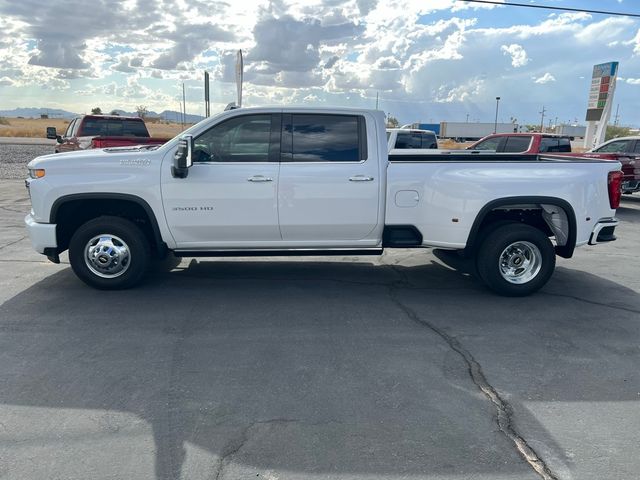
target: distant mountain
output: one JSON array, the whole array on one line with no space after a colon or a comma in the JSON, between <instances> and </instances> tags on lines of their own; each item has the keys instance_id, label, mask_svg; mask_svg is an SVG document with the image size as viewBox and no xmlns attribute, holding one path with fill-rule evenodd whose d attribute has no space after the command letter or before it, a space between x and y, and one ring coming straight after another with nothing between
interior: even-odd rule
<instances>
[{"instance_id":1,"label":"distant mountain","mask_svg":"<svg viewBox=\"0 0 640 480\"><path fill-rule=\"evenodd\" d=\"M17 117L32 118L40 118L41 115L47 115L51 118L58 118L71 119L79 115L79 114L60 109L42 108L37 108L31 107L29 108L18 108L11 110L0 110L0 116L13 118ZM148 111L147 116L152 117L158 117L164 120L179 123L181 122L181 113L176 111L166 110L160 113L152 111ZM186 123L196 123L204 119L204 116L187 114L185 120ZM128 112L116 109L115 111L118 115L125 116L137 116L137 112ZM112 110L102 112L108 115Z\"/></svg>"},{"instance_id":2,"label":"distant mountain","mask_svg":"<svg viewBox=\"0 0 640 480\"><path fill-rule=\"evenodd\" d=\"M46 108L38 108L30 107L28 108L16 108L12 110L0 110L0 116L9 117L40 118L41 115L47 115L51 118L58 118L71 119L78 115L75 113L60 109Z\"/></svg>"}]
</instances>

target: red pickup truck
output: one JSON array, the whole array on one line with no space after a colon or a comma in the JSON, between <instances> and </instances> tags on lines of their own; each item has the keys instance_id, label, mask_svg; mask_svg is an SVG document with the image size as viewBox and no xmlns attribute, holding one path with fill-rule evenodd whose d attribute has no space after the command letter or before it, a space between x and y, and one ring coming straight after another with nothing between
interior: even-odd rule
<instances>
[{"instance_id":1,"label":"red pickup truck","mask_svg":"<svg viewBox=\"0 0 640 480\"><path fill-rule=\"evenodd\" d=\"M549 134L543 133L509 133L507 134L495 134L489 135L469 146L466 150L487 151L493 151L501 153L520 153L527 154L550 153L567 153L571 152L571 137L562 135Z\"/></svg>"},{"instance_id":2,"label":"red pickup truck","mask_svg":"<svg viewBox=\"0 0 640 480\"><path fill-rule=\"evenodd\" d=\"M110 115L86 115L77 117L71 121L64 135L58 135L55 127L47 127L47 138L57 140L55 153L84 149L140 145L157 145L162 144L169 140L168 138L157 138L151 137L142 118Z\"/></svg>"},{"instance_id":3,"label":"red pickup truck","mask_svg":"<svg viewBox=\"0 0 640 480\"><path fill-rule=\"evenodd\" d=\"M571 153L571 138L566 136L540 133L522 133L518 134L495 134L485 137L467 148L468 150L483 151L492 151L504 153L512 153L535 154L541 153L566 154ZM573 152L570 156L594 158L621 162L623 175L622 192L628 194L640 191L640 136L616 138L604 143L588 152L582 153Z\"/></svg>"}]
</instances>

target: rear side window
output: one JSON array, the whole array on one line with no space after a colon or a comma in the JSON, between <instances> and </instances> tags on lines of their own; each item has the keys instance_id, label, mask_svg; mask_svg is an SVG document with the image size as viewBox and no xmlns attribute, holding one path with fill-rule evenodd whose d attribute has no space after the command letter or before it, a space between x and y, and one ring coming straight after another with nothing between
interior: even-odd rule
<instances>
[{"instance_id":1,"label":"rear side window","mask_svg":"<svg viewBox=\"0 0 640 480\"><path fill-rule=\"evenodd\" d=\"M539 152L546 153L571 152L571 147L569 138L551 137L542 137L540 145Z\"/></svg>"},{"instance_id":2,"label":"rear side window","mask_svg":"<svg viewBox=\"0 0 640 480\"><path fill-rule=\"evenodd\" d=\"M503 152L508 153L519 153L526 152L529 148L531 141L531 136L509 136L506 140Z\"/></svg>"},{"instance_id":3,"label":"rear side window","mask_svg":"<svg viewBox=\"0 0 640 480\"><path fill-rule=\"evenodd\" d=\"M628 146L629 142L628 140L622 140L620 141L614 141L594 150L597 152L604 153L622 153L626 151Z\"/></svg>"},{"instance_id":4,"label":"rear side window","mask_svg":"<svg viewBox=\"0 0 640 480\"><path fill-rule=\"evenodd\" d=\"M292 135L292 162L341 162L358 161L366 159L366 133L364 129L364 117L349 115L312 114L293 114L291 123L286 123L284 128L285 134ZM287 142L284 137L283 143Z\"/></svg>"},{"instance_id":5,"label":"rear side window","mask_svg":"<svg viewBox=\"0 0 640 480\"><path fill-rule=\"evenodd\" d=\"M634 149L634 153L640 153L640 141L636 141L635 147Z\"/></svg>"}]
</instances>

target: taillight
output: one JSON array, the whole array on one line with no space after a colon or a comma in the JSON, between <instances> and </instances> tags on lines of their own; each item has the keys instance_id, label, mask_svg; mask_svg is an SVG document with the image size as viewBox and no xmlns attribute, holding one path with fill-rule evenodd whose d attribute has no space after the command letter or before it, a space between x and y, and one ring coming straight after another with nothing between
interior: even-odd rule
<instances>
[{"instance_id":1,"label":"taillight","mask_svg":"<svg viewBox=\"0 0 640 480\"><path fill-rule=\"evenodd\" d=\"M611 209L617 209L619 206L622 193L621 186L622 185L623 173L620 171L612 171L608 173L608 187L609 201Z\"/></svg>"}]
</instances>

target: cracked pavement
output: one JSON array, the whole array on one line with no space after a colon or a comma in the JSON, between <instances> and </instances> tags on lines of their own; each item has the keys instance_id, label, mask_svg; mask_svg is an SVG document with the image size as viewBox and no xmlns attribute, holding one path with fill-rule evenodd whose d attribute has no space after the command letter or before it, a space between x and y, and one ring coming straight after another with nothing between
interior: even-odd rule
<instances>
[{"instance_id":1,"label":"cracked pavement","mask_svg":"<svg viewBox=\"0 0 640 480\"><path fill-rule=\"evenodd\" d=\"M98 292L82 285L65 264L53 265L32 251L21 222L29 207L22 181L0 181L0 478L273 479L637 479L640 433L640 262L635 254L640 236L640 197L624 198L619 214L622 223L615 243L578 249L574 260L559 259L555 275L541 293L525 299L499 298L488 292L468 272L468 265L428 251L389 250L382 258L333 258L221 260L185 258L172 272L154 272L144 287L124 292Z\"/></svg>"}]
</instances>

